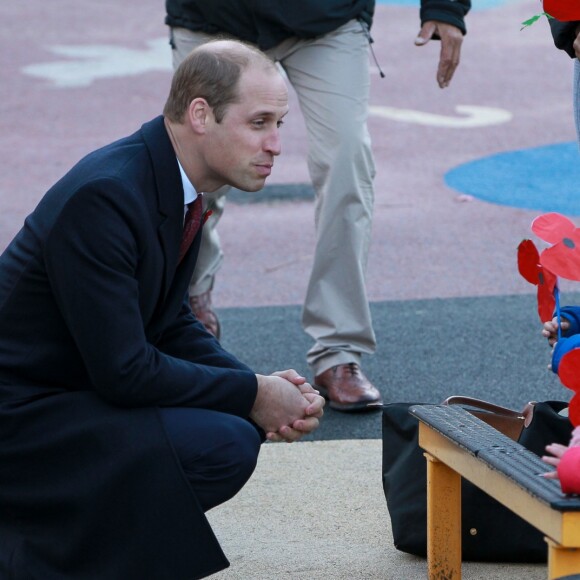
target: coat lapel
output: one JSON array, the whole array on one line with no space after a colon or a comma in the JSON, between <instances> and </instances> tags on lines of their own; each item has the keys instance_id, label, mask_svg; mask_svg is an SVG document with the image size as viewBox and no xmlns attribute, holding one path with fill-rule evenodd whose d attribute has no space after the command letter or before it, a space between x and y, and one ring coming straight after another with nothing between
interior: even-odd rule
<instances>
[{"instance_id":1,"label":"coat lapel","mask_svg":"<svg viewBox=\"0 0 580 580\"><path fill-rule=\"evenodd\" d=\"M179 249L183 232L184 206L184 192L176 156L163 121L163 117L159 117L141 127L143 138L149 150L152 162L157 200L157 209L159 216L159 223L157 233L164 257L161 290L150 329L153 334L164 325L167 318L177 316L187 293L190 281L197 258L201 240L202 224L190 248L179 265L178 263Z\"/></svg>"},{"instance_id":2,"label":"coat lapel","mask_svg":"<svg viewBox=\"0 0 580 580\"><path fill-rule=\"evenodd\" d=\"M160 219L158 229L158 237L164 255L163 276L161 287L162 291L160 305L166 301L177 267L179 248L181 240L183 225L183 204L184 194L177 159L172 145L164 125L163 118L161 116L145 124L141 129L143 137L151 156L157 197L157 206Z\"/></svg>"},{"instance_id":3,"label":"coat lapel","mask_svg":"<svg viewBox=\"0 0 580 580\"><path fill-rule=\"evenodd\" d=\"M176 317L186 296L200 246L202 226L198 232L190 248L180 264L178 265L179 249L183 232L184 206L184 193L177 158L163 122L163 117L159 117L142 126L141 132L146 145L149 150L153 169L157 209L159 216L159 223L157 233L163 256L161 291L149 329L153 335L164 326L167 318Z\"/></svg>"}]
</instances>

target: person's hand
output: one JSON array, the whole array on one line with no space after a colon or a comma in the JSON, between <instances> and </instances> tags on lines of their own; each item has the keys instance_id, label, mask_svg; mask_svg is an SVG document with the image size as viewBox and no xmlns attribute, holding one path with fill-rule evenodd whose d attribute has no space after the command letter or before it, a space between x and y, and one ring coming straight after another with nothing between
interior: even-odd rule
<instances>
[{"instance_id":1,"label":"person's hand","mask_svg":"<svg viewBox=\"0 0 580 580\"><path fill-rule=\"evenodd\" d=\"M257 396L250 414L251 419L264 429L266 434L275 433L283 426L290 425L295 421L304 417L309 402L302 394L297 386L283 377L274 375L267 376L261 375L256 375L258 383Z\"/></svg>"},{"instance_id":2,"label":"person's hand","mask_svg":"<svg viewBox=\"0 0 580 580\"><path fill-rule=\"evenodd\" d=\"M556 468L557 469L558 466L562 457L569 447L558 443L553 443L545 447L546 452L550 455L544 455L541 459L546 463ZM557 470L541 474L544 478L558 480L558 475Z\"/></svg>"},{"instance_id":3,"label":"person's hand","mask_svg":"<svg viewBox=\"0 0 580 580\"><path fill-rule=\"evenodd\" d=\"M415 46L425 46L435 35L439 36L441 42L440 55L436 78L440 88L446 88L450 83L456 69L459 64L461 47L463 40L463 35L460 29L453 25L437 21L427 21L423 25L415 41Z\"/></svg>"},{"instance_id":4,"label":"person's hand","mask_svg":"<svg viewBox=\"0 0 580 580\"><path fill-rule=\"evenodd\" d=\"M323 414L324 399L296 372L291 370L277 373L269 376L257 375L258 385L258 393L249 417L264 430L268 439L274 441L294 441L318 427L318 420Z\"/></svg>"},{"instance_id":5,"label":"person's hand","mask_svg":"<svg viewBox=\"0 0 580 580\"><path fill-rule=\"evenodd\" d=\"M304 397L309 401L310 405L306 410L306 414L304 418L296 420L292 425L281 427L277 433L269 433L267 436L270 441L277 442L283 441L288 442L293 442L310 433L319 427L319 420L323 415L323 408L325 404L325 399L316 393L305 393Z\"/></svg>"},{"instance_id":6,"label":"person's hand","mask_svg":"<svg viewBox=\"0 0 580 580\"><path fill-rule=\"evenodd\" d=\"M272 374L275 376L279 376L286 379L295 385L309 402L309 406L305 409L305 417L297 420L291 425L284 426L276 433L268 433L267 437L270 441L277 442L283 441L290 442L296 441L303 436L312 432L319 426L319 420L323 415L323 408L325 404L324 398L319 396L319 392L306 382L306 379L300 375L295 370L292 369L284 371L279 371Z\"/></svg>"},{"instance_id":7,"label":"person's hand","mask_svg":"<svg viewBox=\"0 0 580 580\"><path fill-rule=\"evenodd\" d=\"M568 446L563 445L558 443L554 443L546 446L545 449L549 455L542 456L542 460L546 463L553 466L557 469L564 454L570 447L575 447L580 446L580 425L579 427L575 427L572 433L570 442ZM558 480L558 475L557 471L540 474L545 478Z\"/></svg>"},{"instance_id":8,"label":"person's hand","mask_svg":"<svg viewBox=\"0 0 580 580\"><path fill-rule=\"evenodd\" d=\"M542 335L547 339L550 346L554 347L557 341L558 337L558 323L557 318L552 318L554 320L543 323ZM561 328L562 332L566 332L569 328L570 324L568 320L562 317L561 320Z\"/></svg>"},{"instance_id":9,"label":"person's hand","mask_svg":"<svg viewBox=\"0 0 580 580\"><path fill-rule=\"evenodd\" d=\"M274 376L278 376L284 378L294 384L306 398L310 404L306 409L305 416L310 417L321 418L323 415L323 409L325 402L324 398L319 396L319 391L315 389L308 383L304 377L300 375L293 369L282 371L278 371L271 374Z\"/></svg>"},{"instance_id":10,"label":"person's hand","mask_svg":"<svg viewBox=\"0 0 580 580\"><path fill-rule=\"evenodd\" d=\"M319 393L311 385L307 383L306 378L302 376L296 371L293 369L287 369L289 370L279 371L272 373L272 376L278 376L284 378L289 381L295 385L303 392L312 392Z\"/></svg>"},{"instance_id":11,"label":"person's hand","mask_svg":"<svg viewBox=\"0 0 580 580\"><path fill-rule=\"evenodd\" d=\"M569 445L569 447L573 447L580 446L580 427L575 427L575 428L572 433L571 439Z\"/></svg>"}]
</instances>

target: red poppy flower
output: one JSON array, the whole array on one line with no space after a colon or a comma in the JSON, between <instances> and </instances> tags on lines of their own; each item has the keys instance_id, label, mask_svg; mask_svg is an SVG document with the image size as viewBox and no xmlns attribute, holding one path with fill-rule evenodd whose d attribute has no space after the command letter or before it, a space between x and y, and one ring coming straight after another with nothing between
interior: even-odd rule
<instances>
[{"instance_id":1,"label":"red poppy flower","mask_svg":"<svg viewBox=\"0 0 580 580\"><path fill-rule=\"evenodd\" d=\"M569 415L569 419L573 426L576 427L580 425L580 397L577 393L569 402L569 407L568 411Z\"/></svg>"},{"instance_id":2,"label":"red poppy flower","mask_svg":"<svg viewBox=\"0 0 580 580\"><path fill-rule=\"evenodd\" d=\"M519 273L529 282L537 286L537 292L538 312L541 322L546 322L552 320L555 307L555 296L554 294L557 282L557 277L540 263L540 255L535 245L532 240L527 239L522 241L518 247L518 252L517 256Z\"/></svg>"},{"instance_id":3,"label":"red poppy flower","mask_svg":"<svg viewBox=\"0 0 580 580\"><path fill-rule=\"evenodd\" d=\"M577 0L543 0L543 11L561 21L573 21L580 20L580 2Z\"/></svg>"},{"instance_id":4,"label":"red poppy flower","mask_svg":"<svg viewBox=\"0 0 580 580\"><path fill-rule=\"evenodd\" d=\"M531 240L524 240L518 249L518 267L522 276L533 283L536 278L540 280L543 274L545 288L542 292L548 292L551 285L551 297L553 301L557 290L557 277L580 281L580 231L571 220L558 213L547 213L536 218L532 224L532 231L540 238L552 246L539 253ZM574 348L561 357L557 367L559 378L563 385L575 392L569 404L569 418L573 425L580 426L580 348ZM538 308L542 321L551 320L554 304L550 305L548 297L540 298L541 288L541 281L538 281ZM580 19L580 0L573 0L579 11L575 19ZM539 305L543 301L543 306Z\"/></svg>"},{"instance_id":5,"label":"red poppy flower","mask_svg":"<svg viewBox=\"0 0 580 580\"><path fill-rule=\"evenodd\" d=\"M540 264L545 268L557 276L571 280L580 281L580 231L571 220L558 213L549 213L538 217L532 222L532 231L543 240L553 245L543 251L540 257Z\"/></svg>"},{"instance_id":6,"label":"red poppy flower","mask_svg":"<svg viewBox=\"0 0 580 580\"><path fill-rule=\"evenodd\" d=\"M558 368L558 375L563 385L575 392L574 396L571 400L569 406L569 419L574 426L580 425L580 349L576 348L565 354L560 361Z\"/></svg>"}]
</instances>

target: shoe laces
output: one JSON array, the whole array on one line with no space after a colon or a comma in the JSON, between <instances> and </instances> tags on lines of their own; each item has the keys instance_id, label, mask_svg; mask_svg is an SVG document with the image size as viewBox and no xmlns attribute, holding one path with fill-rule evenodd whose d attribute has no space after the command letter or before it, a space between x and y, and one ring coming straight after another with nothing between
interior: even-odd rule
<instances>
[{"instance_id":1,"label":"shoe laces","mask_svg":"<svg viewBox=\"0 0 580 580\"><path fill-rule=\"evenodd\" d=\"M360 369L358 364L356 363L351 362L344 365L343 366L345 367L345 371L349 372L352 376L356 376L356 375L360 374Z\"/></svg>"}]
</instances>

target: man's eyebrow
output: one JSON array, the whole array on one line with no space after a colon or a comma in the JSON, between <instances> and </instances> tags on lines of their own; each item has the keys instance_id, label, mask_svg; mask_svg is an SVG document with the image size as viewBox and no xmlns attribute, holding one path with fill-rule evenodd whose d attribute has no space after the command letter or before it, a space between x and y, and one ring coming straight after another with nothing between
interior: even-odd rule
<instances>
[{"instance_id":1,"label":"man's eyebrow","mask_svg":"<svg viewBox=\"0 0 580 580\"><path fill-rule=\"evenodd\" d=\"M271 110L260 110L258 111L257 111L250 116L255 117L277 117L279 113ZM286 116L286 115L289 111L290 110L286 110L281 116L282 117Z\"/></svg>"}]
</instances>

